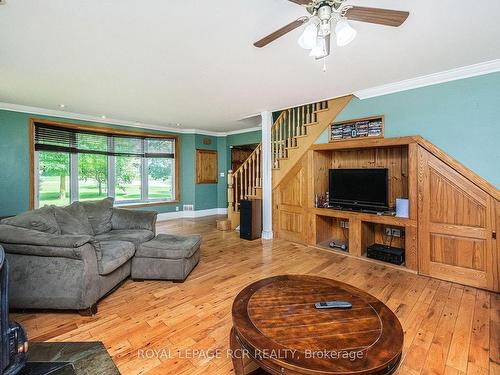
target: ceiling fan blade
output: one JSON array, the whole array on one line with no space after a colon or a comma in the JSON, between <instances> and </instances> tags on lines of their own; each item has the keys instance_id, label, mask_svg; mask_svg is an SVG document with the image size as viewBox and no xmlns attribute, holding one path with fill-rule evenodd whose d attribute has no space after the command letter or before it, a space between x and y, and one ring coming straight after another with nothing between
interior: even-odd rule
<instances>
[{"instance_id":1,"label":"ceiling fan blade","mask_svg":"<svg viewBox=\"0 0 500 375\"><path fill-rule=\"evenodd\" d=\"M396 27L401 26L405 22L409 15L409 12L383 9L378 8L364 7L354 6L346 11L345 16L351 20L372 23Z\"/></svg>"},{"instance_id":2,"label":"ceiling fan blade","mask_svg":"<svg viewBox=\"0 0 500 375\"><path fill-rule=\"evenodd\" d=\"M310 0L288 0L299 5L309 5L312 1Z\"/></svg>"},{"instance_id":3,"label":"ceiling fan blade","mask_svg":"<svg viewBox=\"0 0 500 375\"><path fill-rule=\"evenodd\" d=\"M254 44L255 47L261 48L267 45L277 39L283 36L293 30L299 27L309 20L306 16L297 20L296 20L283 27L263 38L255 43Z\"/></svg>"}]
</instances>

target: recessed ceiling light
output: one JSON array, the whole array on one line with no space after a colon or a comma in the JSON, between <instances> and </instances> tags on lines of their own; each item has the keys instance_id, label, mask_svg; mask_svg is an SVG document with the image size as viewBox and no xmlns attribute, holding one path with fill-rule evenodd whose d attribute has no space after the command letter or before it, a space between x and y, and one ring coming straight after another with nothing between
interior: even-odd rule
<instances>
[{"instance_id":1,"label":"recessed ceiling light","mask_svg":"<svg viewBox=\"0 0 500 375\"><path fill-rule=\"evenodd\" d=\"M106 115L102 115L101 117L102 119L106 119Z\"/></svg>"},{"instance_id":2,"label":"recessed ceiling light","mask_svg":"<svg viewBox=\"0 0 500 375\"><path fill-rule=\"evenodd\" d=\"M59 104L60 109L61 108L65 108L67 106L64 104Z\"/></svg>"},{"instance_id":3,"label":"recessed ceiling light","mask_svg":"<svg viewBox=\"0 0 500 375\"><path fill-rule=\"evenodd\" d=\"M176 126L179 127L182 125L180 123L176 123Z\"/></svg>"}]
</instances>

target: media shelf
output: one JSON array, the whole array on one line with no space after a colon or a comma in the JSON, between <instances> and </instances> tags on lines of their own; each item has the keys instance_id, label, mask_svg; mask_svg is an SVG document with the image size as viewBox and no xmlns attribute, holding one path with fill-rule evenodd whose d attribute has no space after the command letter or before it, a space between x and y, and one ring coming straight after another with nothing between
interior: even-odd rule
<instances>
[{"instance_id":1,"label":"media shelf","mask_svg":"<svg viewBox=\"0 0 500 375\"><path fill-rule=\"evenodd\" d=\"M308 238L308 244L323 248L328 248L328 240L343 241L343 234L339 223L346 220L348 224L347 240L349 248L348 255L384 264L390 264L366 258L367 247L375 243L389 244L391 240L384 236L386 228L394 229L404 233L404 237L391 237L393 246L405 249L405 265L396 267L417 271L417 217L416 213L417 201L417 187L416 180L411 176L416 176L416 146L411 138L384 139L386 138L372 139L366 138L361 140L357 139L312 146L309 157L309 169L311 173L311 182L309 186L307 201L310 222L312 227L312 232ZM409 218L379 215L372 213L325 208L312 208L315 194L321 195L329 190L329 169L370 169L383 168L388 169L388 188L389 206L394 207L397 198L406 198L409 202Z\"/></svg>"},{"instance_id":2,"label":"media shelf","mask_svg":"<svg viewBox=\"0 0 500 375\"><path fill-rule=\"evenodd\" d=\"M344 244L348 246L347 252L349 252L349 217L335 217L318 215L316 218L316 243L320 244L330 249L329 243L333 241L337 244ZM333 248L333 250L338 250L344 252L342 250Z\"/></svg>"},{"instance_id":3,"label":"media shelf","mask_svg":"<svg viewBox=\"0 0 500 375\"><path fill-rule=\"evenodd\" d=\"M313 216L314 231L315 235L314 244L319 247L329 249L329 242L332 241L348 244L348 255L362 258L382 264L389 264L383 262L366 258L366 250L368 246L374 243L380 243L388 245L391 241L385 234L385 228L396 229L400 231L400 237L392 237L392 246L404 248L406 261L402 266L394 266L405 268L416 271L417 267L417 255L416 251L417 241L417 223L414 219L380 215L353 211L345 211L327 208L314 208L310 211ZM348 230L344 229L340 226L342 222L347 222ZM337 249L331 249L341 253L346 253Z\"/></svg>"}]
</instances>

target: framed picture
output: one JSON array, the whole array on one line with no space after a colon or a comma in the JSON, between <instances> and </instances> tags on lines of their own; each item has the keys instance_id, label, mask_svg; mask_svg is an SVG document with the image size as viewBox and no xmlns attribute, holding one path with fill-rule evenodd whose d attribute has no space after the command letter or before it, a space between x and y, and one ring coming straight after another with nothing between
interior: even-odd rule
<instances>
[{"instance_id":1,"label":"framed picture","mask_svg":"<svg viewBox=\"0 0 500 375\"><path fill-rule=\"evenodd\" d=\"M214 184L218 182L218 164L217 151L212 150L208 150L196 149L196 184Z\"/></svg>"},{"instance_id":2,"label":"framed picture","mask_svg":"<svg viewBox=\"0 0 500 375\"><path fill-rule=\"evenodd\" d=\"M335 142L339 141L363 138L380 138L384 137L384 116L373 116L375 117L370 117L346 121L333 123L330 125L329 138L329 142Z\"/></svg>"}]
</instances>

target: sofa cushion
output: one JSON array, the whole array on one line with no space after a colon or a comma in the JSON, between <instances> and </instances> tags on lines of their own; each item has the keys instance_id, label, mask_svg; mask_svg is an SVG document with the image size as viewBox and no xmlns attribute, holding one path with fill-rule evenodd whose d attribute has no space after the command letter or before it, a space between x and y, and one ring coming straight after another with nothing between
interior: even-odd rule
<instances>
[{"instance_id":1,"label":"sofa cushion","mask_svg":"<svg viewBox=\"0 0 500 375\"><path fill-rule=\"evenodd\" d=\"M142 243L150 240L154 237L154 233L150 230L130 229L125 229L115 230L115 229L105 233L96 236L96 239L100 241L128 241L134 243L136 246Z\"/></svg>"},{"instance_id":2,"label":"sofa cushion","mask_svg":"<svg viewBox=\"0 0 500 375\"><path fill-rule=\"evenodd\" d=\"M189 258L199 249L201 242L201 235L188 235L184 236L176 235L160 234L152 240L140 245L136 253L136 257L160 258L163 259L178 259Z\"/></svg>"},{"instance_id":3,"label":"sofa cushion","mask_svg":"<svg viewBox=\"0 0 500 375\"><path fill-rule=\"evenodd\" d=\"M111 273L117 269L124 264L133 257L135 251L135 247L133 243L125 241L101 241L101 245L102 257L98 262L98 271L100 275L107 275Z\"/></svg>"},{"instance_id":4,"label":"sofa cushion","mask_svg":"<svg viewBox=\"0 0 500 375\"><path fill-rule=\"evenodd\" d=\"M151 231L155 231L155 226L157 218L158 213L153 211L148 211L113 208L112 225L112 229L146 229Z\"/></svg>"},{"instance_id":5,"label":"sofa cushion","mask_svg":"<svg viewBox=\"0 0 500 375\"><path fill-rule=\"evenodd\" d=\"M75 202L70 205L65 207L53 207L54 211L56 220L61 230L61 234L84 235L95 235L89 221L86 212L82 206L79 202Z\"/></svg>"},{"instance_id":6,"label":"sofa cushion","mask_svg":"<svg viewBox=\"0 0 500 375\"><path fill-rule=\"evenodd\" d=\"M86 213L91 226L95 235L105 233L110 231L112 227L111 221L113 213L113 208L114 198L109 197L102 200L80 202Z\"/></svg>"},{"instance_id":7,"label":"sofa cushion","mask_svg":"<svg viewBox=\"0 0 500 375\"><path fill-rule=\"evenodd\" d=\"M54 211L53 207L44 207L39 209L25 212L13 217L7 218L0 221L1 223L17 227L34 230L47 233L56 234L61 234L61 231L55 217Z\"/></svg>"}]
</instances>

